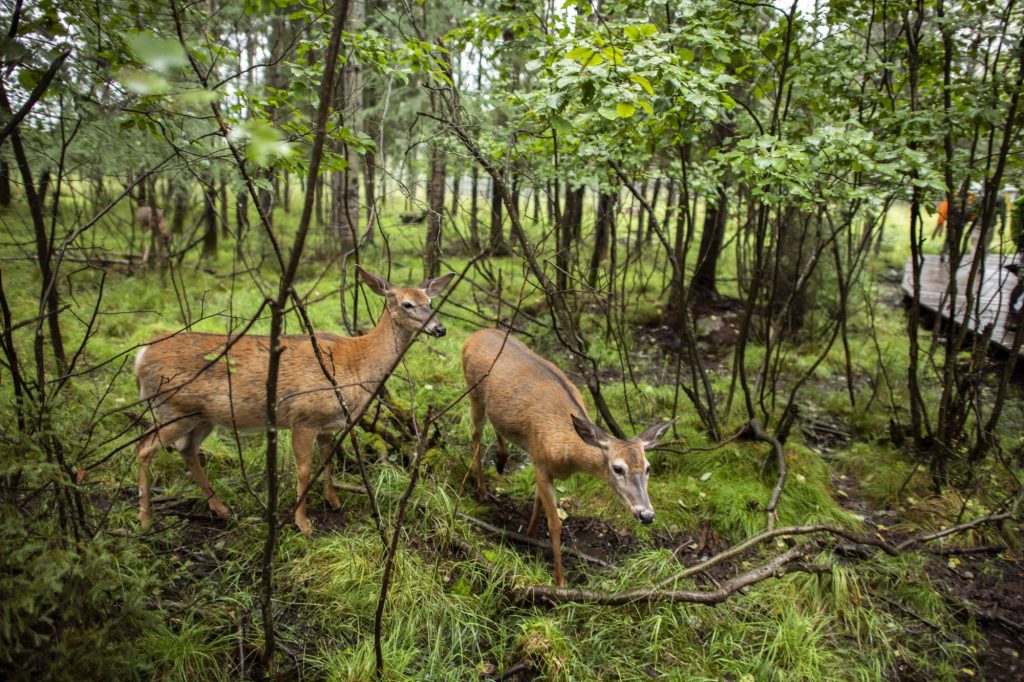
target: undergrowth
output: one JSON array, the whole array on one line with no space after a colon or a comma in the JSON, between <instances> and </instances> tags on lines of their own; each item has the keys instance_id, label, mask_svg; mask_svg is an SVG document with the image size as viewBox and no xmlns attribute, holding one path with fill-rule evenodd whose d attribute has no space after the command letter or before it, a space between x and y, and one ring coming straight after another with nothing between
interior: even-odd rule
<instances>
[{"instance_id":1,"label":"undergrowth","mask_svg":"<svg viewBox=\"0 0 1024 682\"><path fill-rule=\"evenodd\" d=\"M105 282L98 325L82 361L102 368L73 381L50 415L55 429L79 446L89 467L79 487L95 507L90 521L106 520L95 539L69 545L50 540L58 531L29 507L1 504L1 665L9 679L44 671L76 678L231 679L252 674L263 640L258 600L260 556L265 533L260 504L247 490L263 495L263 435L219 432L204 443L210 479L236 517L227 524L203 520L205 505L176 453L164 452L153 463L154 484L166 498L191 500L185 516L163 513L154 529L142 533L135 523L135 465L129 416L137 395L130 367L134 349L159 332L183 327L219 333L239 329L262 301L255 287L222 276L235 267L229 244L210 262L187 258L176 277L151 270L111 275ZM485 516L489 507L469 497L469 405L460 404L442 418L404 529L385 613L383 646L388 679L482 679L524 661L538 680L615 680L879 680L909 671L924 679L955 679L971 662L979 637L934 590L922 559L914 554L855 561L823 552L816 560L833 566L825 575L792 575L758 584L717 607L672 605L526 607L514 601L511 587L551 581L549 555L501 543L458 518L456 511ZM985 468L968 501L951 491L936 496L914 459L884 438L906 363L900 310L875 304L871 341L862 301L850 326L858 334L853 357L861 382L852 405L836 376L842 365L838 346L809 383L800 404L805 414L830 419L850 430L850 440L824 449L795 431L787 447L790 476L779 507L779 525L825 522L864 532L863 518L833 485L839 475L857 482L853 494L870 505L898 509L902 525L893 532L928 529L984 514L997 503L998 470ZM776 471L764 444L735 441L714 450L685 399L668 447L652 453L651 499L658 513L654 526L640 527L600 481L579 477L558 483L560 496L572 515L599 519L636 538L637 546L608 570L572 562L577 585L614 591L668 579L682 567L667 539L693 538L705 526L723 543L733 543L761 530ZM374 674L373 620L383 567L383 548L363 496L342 492L343 511L329 513L317 486L309 497L315 537L304 539L287 523L295 496L288 438L281 454L283 532L276 556L275 622L281 642L280 668L284 676L331 680L370 679ZM399 411L444 406L461 395L460 343L488 316L470 312L479 293L464 285L452 294L456 307L441 311L449 335L417 342L389 383L391 401ZM603 388L609 403L631 433L670 415L676 389L654 377L673 377L674 358L651 348L632 355L637 384L623 374ZM412 450L395 451L380 434L360 429L358 439L369 458L385 527L390 529L409 473L402 467ZM342 331L333 265L310 259L299 282L315 327ZM29 263L5 269L4 284L17 319L33 317L39 276ZM391 244L395 284L419 281L417 227L394 228ZM3 473L31 484L57 478L36 450L7 448ZM490 486L528 510L532 499L533 469L524 465L501 477L488 470ZM536 311L543 304L515 261L494 260L502 272L504 295ZM566 369L570 365L550 330L519 321L533 335L523 339ZM597 317L588 318L595 358L616 371L619 360ZM635 280L635 311L640 318L657 311L661 286ZM81 286L67 301L84 320L98 296ZM888 244L876 267L890 267L902 261L901 244ZM379 312L379 300L363 301L358 320L364 331ZM487 561L468 558L450 542L452 534L468 540ZM710 368L716 392L729 390L728 366ZM86 328L74 321L65 325L69 348L80 343ZM752 553L731 564L730 575L750 568L765 557ZM361 255L370 269L386 268L376 246ZM813 352L788 359L791 369L806 367ZM734 410L723 431L732 434L743 422ZM985 541L999 531L981 530L962 540ZM679 585L713 590L710 577ZM29 349L31 329L19 329L16 341ZM76 277L98 284L99 272L81 272ZM269 321L260 319L251 332L266 333ZM455 257L447 265L460 271L466 260ZM880 367L898 379L885 385ZM302 331L292 316L287 332ZM358 483L352 471L338 476ZM7 212L8 225L22 218ZM756 368L758 349L747 360Z\"/></svg>"}]
</instances>

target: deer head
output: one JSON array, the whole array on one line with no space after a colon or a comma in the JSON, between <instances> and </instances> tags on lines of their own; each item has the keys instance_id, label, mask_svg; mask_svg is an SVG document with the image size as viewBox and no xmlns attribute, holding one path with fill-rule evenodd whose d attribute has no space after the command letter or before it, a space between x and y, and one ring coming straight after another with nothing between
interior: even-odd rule
<instances>
[{"instance_id":1,"label":"deer head","mask_svg":"<svg viewBox=\"0 0 1024 682\"><path fill-rule=\"evenodd\" d=\"M357 270L373 292L385 298L387 311L391 316L395 325L413 334L420 330L434 337L443 337L446 333L445 327L435 318L435 312L431 307L431 300L441 293L455 275L454 272L435 278L426 280L417 287L395 287L389 281L358 266Z\"/></svg>"},{"instance_id":2,"label":"deer head","mask_svg":"<svg viewBox=\"0 0 1024 682\"><path fill-rule=\"evenodd\" d=\"M572 420L576 433L586 444L599 449L604 456L604 467L601 475L640 522L645 525L653 522L655 514L650 502L647 489L650 466L645 452L656 445L672 423L668 421L650 427L638 435L628 440L616 438L588 420L572 415Z\"/></svg>"}]
</instances>

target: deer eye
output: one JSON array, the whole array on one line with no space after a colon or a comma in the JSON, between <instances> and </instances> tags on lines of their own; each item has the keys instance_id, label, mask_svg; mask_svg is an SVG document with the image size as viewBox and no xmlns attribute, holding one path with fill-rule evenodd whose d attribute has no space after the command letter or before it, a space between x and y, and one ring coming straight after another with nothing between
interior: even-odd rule
<instances>
[{"instance_id":1,"label":"deer eye","mask_svg":"<svg viewBox=\"0 0 1024 682\"><path fill-rule=\"evenodd\" d=\"M612 467L613 472L617 476L622 476L625 474L625 470L623 466L617 464Z\"/></svg>"},{"instance_id":2,"label":"deer eye","mask_svg":"<svg viewBox=\"0 0 1024 682\"><path fill-rule=\"evenodd\" d=\"M410 302L407 301L402 304L404 309L410 310L414 308L416 306Z\"/></svg>"}]
</instances>

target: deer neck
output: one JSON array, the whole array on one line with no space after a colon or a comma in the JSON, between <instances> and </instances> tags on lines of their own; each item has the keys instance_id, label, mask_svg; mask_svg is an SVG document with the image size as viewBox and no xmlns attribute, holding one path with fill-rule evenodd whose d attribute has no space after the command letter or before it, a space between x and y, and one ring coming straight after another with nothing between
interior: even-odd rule
<instances>
[{"instance_id":1,"label":"deer neck","mask_svg":"<svg viewBox=\"0 0 1024 682\"><path fill-rule=\"evenodd\" d=\"M598 448L590 446L584 444L577 457L576 462L577 469L581 472L590 475L603 479L607 479L607 469L603 452Z\"/></svg>"},{"instance_id":2,"label":"deer neck","mask_svg":"<svg viewBox=\"0 0 1024 682\"><path fill-rule=\"evenodd\" d=\"M367 335L355 338L362 348L360 374L364 380L379 381L386 377L389 371L412 342L414 333L396 324L390 312L386 308L375 326Z\"/></svg>"}]
</instances>

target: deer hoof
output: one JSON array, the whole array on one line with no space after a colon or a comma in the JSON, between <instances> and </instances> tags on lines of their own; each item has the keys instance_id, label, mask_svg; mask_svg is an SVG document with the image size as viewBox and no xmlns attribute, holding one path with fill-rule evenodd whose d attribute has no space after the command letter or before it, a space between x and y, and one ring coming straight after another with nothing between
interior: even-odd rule
<instances>
[{"instance_id":1,"label":"deer hoof","mask_svg":"<svg viewBox=\"0 0 1024 682\"><path fill-rule=\"evenodd\" d=\"M209 508L220 518L224 520L230 519L232 515L231 512L225 504L216 498L210 498L209 503Z\"/></svg>"},{"instance_id":2,"label":"deer hoof","mask_svg":"<svg viewBox=\"0 0 1024 682\"><path fill-rule=\"evenodd\" d=\"M311 536L312 530L310 522L307 518L301 518L303 519L296 518L295 523L300 533L307 537Z\"/></svg>"},{"instance_id":3,"label":"deer hoof","mask_svg":"<svg viewBox=\"0 0 1024 682\"><path fill-rule=\"evenodd\" d=\"M153 514L150 511L140 510L138 516L138 520L140 524L143 528L147 528L153 524L154 518Z\"/></svg>"},{"instance_id":4,"label":"deer hoof","mask_svg":"<svg viewBox=\"0 0 1024 682\"><path fill-rule=\"evenodd\" d=\"M326 500L331 509L335 511L339 510L341 507L341 502L337 495L327 495Z\"/></svg>"}]
</instances>

